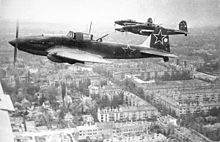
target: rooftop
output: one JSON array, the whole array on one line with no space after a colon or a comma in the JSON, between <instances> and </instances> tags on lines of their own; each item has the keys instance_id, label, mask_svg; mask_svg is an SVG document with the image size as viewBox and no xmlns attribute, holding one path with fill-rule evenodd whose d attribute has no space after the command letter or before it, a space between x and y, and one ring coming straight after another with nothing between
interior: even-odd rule
<instances>
[{"instance_id":1,"label":"rooftop","mask_svg":"<svg viewBox=\"0 0 220 142\"><path fill-rule=\"evenodd\" d=\"M156 111L158 110L154 107L150 105L145 105L143 106L121 106L118 108L112 108L108 107L101 109L100 110L101 113L114 112L128 112L143 111Z\"/></svg>"},{"instance_id":2,"label":"rooftop","mask_svg":"<svg viewBox=\"0 0 220 142\"><path fill-rule=\"evenodd\" d=\"M142 84L142 86L146 89L151 90L153 88L159 88L161 89L165 88L163 89L170 88L189 88L196 87L205 86L209 86L210 84L204 81L196 79L192 79L190 80L186 80L170 81L164 81L148 84L150 83Z\"/></svg>"}]
</instances>

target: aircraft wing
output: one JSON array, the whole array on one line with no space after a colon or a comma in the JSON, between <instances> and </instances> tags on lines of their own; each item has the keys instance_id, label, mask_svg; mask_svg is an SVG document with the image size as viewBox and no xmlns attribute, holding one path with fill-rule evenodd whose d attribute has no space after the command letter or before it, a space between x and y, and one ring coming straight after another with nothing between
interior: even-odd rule
<instances>
[{"instance_id":1,"label":"aircraft wing","mask_svg":"<svg viewBox=\"0 0 220 142\"><path fill-rule=\"evenodd\" d=\"M48 52L49 55L51 55L56 58L63 59L65 62L65 60L69 60L81 62L85 62L102 63L111 63L111 62L104 59L103 58L103 57L98 55L76 49L72 49L67 47L59 47L51 49Z\"/></svg>"},{"instance_id":2,"label":"aircraft wing","mask_svg":"<svg viewBox=\"0 0 220 142\"><path fill-rule=\"evenodd\" d=\"M115 28L115 30L120 32L124 32L126 31L122 28Z\"/></svg>"},{"instance_id":3,"label":"aircraft wing","mask_svg":"<svg viewBox=\"0 0 220 142\"><path fill-rule=\"evenodd\" d=\"M149 35L155 31L153 30L148 30L144 29L139 31L141 32L139 33Z\"/></svg>"},{"instance_id":4,"label":"aircraft wing","mask_svg":"<svg viewBox=\"0 0 220 142\"><path fill-rule=\"evenodd\" d=\"M176 58L179 57L173 54L168 52L163 52L165 51L161 52L163 51L154 50L144 49L146 50L142 50L139 52L146 54L155 55L165 57Z\"/></svg>"},{"instance_id":5,"label":"aircraft wing","mask_svg":"<svg viewBox=\"0 0 220 142\"><path fill-rule=\"evenodd\" d=\"M173 35L182 34L186 35L190 33L187 32L182 30L168 30L167 33L169 35Z\"/></svg>"},{"instance_id":6,"label":"aircraft wing","mask_svg":"<svg viewBox=\"0 0 220 142\"><path fill-rule=\"evenodd\" d=\"M122 25L125 26L129 26L139 24L144 24L140 22L135 22L129 23L131 22L126 22Z\"/></svg>"}]
</instances>

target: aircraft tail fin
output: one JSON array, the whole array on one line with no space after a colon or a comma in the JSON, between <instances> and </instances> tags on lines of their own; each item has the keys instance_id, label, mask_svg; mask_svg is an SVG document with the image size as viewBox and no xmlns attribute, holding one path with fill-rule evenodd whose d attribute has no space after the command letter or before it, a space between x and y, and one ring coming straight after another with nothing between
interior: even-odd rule
<instances>
[{"instance_id":1,"label":"aircraft tail fin","mask_svg":"<svg viewBox=\"0 0 220 142\"><path fill-rule=\"evenodd\" d=\"M154 50L144 50L140 52L145 53L152 54L158 56L163 57L163 58L165 62L169 61L169 58L176 58L177 56L173 55L175 54L170 53L170 46L169 41L168 30L161 27L156 27L154 31L140 46L148 48L156 49Z\"/></svg>"},{"instance_id":2,"label":"aircraft tail fin","mask_svg":"<svg viewBox=\"0 0 220 142\"><path fill-rule=\"evenodd\" d=\"M150 45L151 48L155 48L163 51L170 52L169 36L168 35L167 30L161 27L156 27L155 31L152 34Z\"/></svg>"},{"instance_id":3,"label":"aircraft tail fin","mask_svg":"<svg viewBox=\"0 0 220 142\"><path fill-rule=\"evenodd\" d=\"M147 48L151 48L150 47L151 38L152 34L150 34L145 41L141 44L139 45Z\"/></svg>"},{"instance_id":4,"label":"aircraft tail fin","mask_svg":"<svg viewBox=\"0 0 220 142\"><path fill-rule=\"evenodd\" d=\"M161 27L156 27L153 33L151 33L151 35L140 45L145 47L148 48L153 48L157 49L161 51L170 52L170 50L169 37L167 33L167 30Z\"/></svg>"},{"instance_id":5,"label":"aircraft tail fin","mask_svg":"<svg viewBox=\"0 0 220 142\"><path fill-rule=\"evenodd\" d=\"M179 30L181 30L187 32L188 32L187 23L185 20L182 20L179 24Z\"/></svg>"}]
</instances>

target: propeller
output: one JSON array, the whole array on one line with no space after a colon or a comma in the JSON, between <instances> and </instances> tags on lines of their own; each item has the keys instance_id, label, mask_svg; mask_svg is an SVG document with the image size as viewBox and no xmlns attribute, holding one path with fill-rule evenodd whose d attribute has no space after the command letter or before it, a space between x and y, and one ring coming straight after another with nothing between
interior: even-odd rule
<instances>
[{"instance_id":1,"label":"propeller","mask_svg":"<svg viewBox=\"0 0 220 142\"><path fill-rule=\"evenodd\" d=\"M89 34L91 33L92 21L90 23Z\"/></svg>"},{"instance_id":2,"label":"propeller","mask_svg":"<svg viewBox=\"0 0 220 142\"><path fill-rule=\"evenodd\" d=\"M19 28L19 22L17 18L16 27L16 37L15 41L14 54L14 69L15 67L15 66L17 55L18 42Z\"/></svg>"}]
</instances>

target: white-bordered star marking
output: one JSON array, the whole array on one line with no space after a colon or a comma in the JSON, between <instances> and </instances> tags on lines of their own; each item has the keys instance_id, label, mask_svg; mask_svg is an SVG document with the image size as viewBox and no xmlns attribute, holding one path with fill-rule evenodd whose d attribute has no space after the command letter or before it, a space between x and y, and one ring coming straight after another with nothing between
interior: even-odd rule
<instances>
[{"instance_id":1,"label":"white-bordered star marking","mask_svg":"<svg viewBox=\"0 0 220 142\"><path fill-rule=\"evenodd\" d=\"M132 49L129 44L128 46L127 44L127 47L122 47L122 48L125 52L126 53L130 54L135 51L136 51L136 49Z\"/></svg>"},{"instance_id":2,"label":"white-bordered star marking","mask_svg":"<svg viewBox=\"0 0 220 142\"><path fill-rule=\"evenodd\" d=\"M167 38L167 35L163 35L161 29L160 29L158 33L159 34L152 34L154 35L156 39L154 43L155 44L159 43L163 45L164 39L166 36ZM166 41L165 40L165 42L166 42Z\"/></svg>"}]
</instances>

